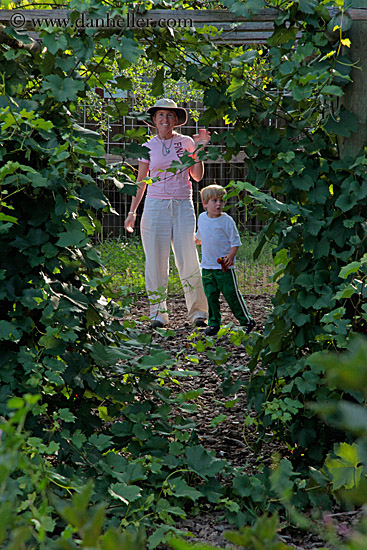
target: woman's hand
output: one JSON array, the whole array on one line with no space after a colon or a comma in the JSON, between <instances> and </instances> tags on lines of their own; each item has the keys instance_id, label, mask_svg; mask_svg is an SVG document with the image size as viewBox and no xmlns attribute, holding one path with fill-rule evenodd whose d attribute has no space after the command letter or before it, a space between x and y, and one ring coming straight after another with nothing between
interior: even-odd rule
<instances>
[{"instance_id":1,"label":"woman's hand","mask_svg":"<svg viewBox=\"0 0 367 550\"><path fill-rule=\"evenodd\" d=\"M125 230L129 232L129 233L133 233L135 224L136 217L136 213L129 213L124 223Z\"/></svg>"},{"instance_id":2,"label":"woman's hand","mask_svg":"<svg viewBox=\"0 0 367 550\"><path fill-rule=\"evenodd\" d=\"M210 141L210 137L211 138L210 132L205 129L199 129L198 133L193 136L194 141L197 146L201 145L205 147Z\"/></svg>"},{"instance_id":3,"label":"woman's hand","mask_svg":"<svg viewBox=\"0 0 367 550\"><path fill-rule=\"evenodd\" d=\"M195 164L189 168L190 175L197 183L203 178L204 170L204 166L203 162L197 159L197 150L190 155L195 161ZM201 146L204 147L209 143L210 139L210 133L205 129L199 129L199 133L194 135L193 137L196 148Z\"/></svg>"}]
</instances>

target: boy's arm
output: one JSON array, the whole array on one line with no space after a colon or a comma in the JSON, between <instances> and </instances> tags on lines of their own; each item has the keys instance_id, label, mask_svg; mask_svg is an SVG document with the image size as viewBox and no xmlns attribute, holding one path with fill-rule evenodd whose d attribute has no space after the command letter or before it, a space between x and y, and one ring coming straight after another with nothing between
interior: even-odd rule
<instances>
[{"instance_id":1,"label":"boy's arm","mask_svg":"<svg viewBox=\"0 0 367 550\"><path fill-rule=\"evenodd\" d=\"M200 245L202 244L201 240L200 225L200 216L198 220L198 225L196 233L194 233L194 237L195 243L196 245Z\"/></svg>"},{"instance_id":2,"label":"boy's arm","mask_svg":"<svg viewBox=\"0 0 367 550\"><path fill-rule=\"evenodd\" d=\"M223 257L223 265L227 268L232 265L234 264L234 260L239 247L240 246L233 246L230 251L227 255Z\"/></svg>"},{"instance_id":3,"label":"boy's arm","mask_svg":"<svg viewBox=\"0 0 367 550\"><path fill-rule=\"evenodd\" d=\"M241 244L240 236L236 225L232 217L228 217L227 234L228 239L230 244L234 243L233 244L230 251L227 255L223 257L223 264L226 269L235 263L234 262L238 249Z\"/></svg>"}]
</instances>

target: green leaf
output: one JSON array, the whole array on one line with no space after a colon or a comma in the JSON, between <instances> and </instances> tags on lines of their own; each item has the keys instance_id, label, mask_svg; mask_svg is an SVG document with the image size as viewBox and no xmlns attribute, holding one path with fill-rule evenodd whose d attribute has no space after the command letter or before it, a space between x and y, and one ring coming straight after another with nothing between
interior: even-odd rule
<instances>
[{"instance_id":1,"label":"green leaf","mask_svg":"<svg viewBox=\"0 0 367 550\"><path fill-rule=\"evenodd\" d=\"M209 545L201 543L199 546L195 545L194 547L191 542L187 542L181 539L177 539L169 538L169 546L174 550L218 550L218 547L209 546Z\"/></svg>"},{"instance_id":2,"label":"green leaf","mask_svg":"<svg viewBox=\"0 0 367 550\"><path fill-rule=\"evenodd\" d=\"M185 519L186 515L183 509L177 506L172 505L169 501L163 498L160 498L158 502L156 507L158 515L163 519L168 519L171 514L175 515Z\"/></svg>"},{"instance_id":3,"label":"green leaf","mask_svg":"<svg viewBox=\"0 0 367 550\"><path fill-rule=\"evenodd\" d=\"M360 482L356 486L349 490L340 490L338 493L338 497L344 501L350 504L351 503L358 506L362 506L366 504L367 486L367 478L363 476ZM361 545L359 550L363 550L367 543L367 538L364 534L364 539L360 538Z\"/></svg>"},{"instance_id":4,"label":"green leaf","mask_svg":"<svg viewBox=\"0 0 367 550\"><path fill-rule=\"evenodd\" d=\"M203 447L199 445L186 450L187 463L189 468L196 473L201 477L205 479L212 477L219 473L223 468L225 463L222 461L214 457Z\"/></svg>"},{"instance_id":5,"label":"green leaf","mask_svg":"<svg viewBox=\"0 0 367 550\"><path fill-rule=\"evenodd\" d=\"M315 12L315 8L319 5L318 4L317 0L298 0L299 4L299 9L303 12L308 14L312 14Z\"/></svg>"},{"instance_id":6,"label":"green leaf","mask_svg":"<svg viewBox=\"0 0 367 550\"><path fill-rule=\"evenodd\" d=\"M102 434L93 434L93 435L89 437L89 443L94 446L101 451L102 451L109 447L111 443L112 438L113 437Z\"/></svg>"},{"instance_id":7,"label":"green leaf","mask_svg":"<svg viewBox=\"0 0 367 550\"><path fill-rule=\"evenodd\" d=\"M8 321L4 320L0 320L0 341L3 340L9 340L15 342L19 341L22 335L22 331L15 326L14 325L14 324Z\"/></svg>"},{"instance_id":8,"label":"green leaf","mask_svg":"<svg viewBox=\"0 0 367 550\"><path fill-rule=\"evenodd\" d=\"M73 434L73 435L71 439L72 444L78 449L81 449L87 440L86 436L82 433L80 429L77 429Z\"/></svg>"},{"instance_id":9,"label":"green leaf","mask_svg":"<svg viewBox=\"0 0 367 550\"><path fill-rule=\"evenodd\" d=\"M215 347L215 352L211 351L212 350L207 351L207 357L218 365L220 365L227 362L229 357L230 357L230 353L227 352L226 349L220 346Z\"/></svg>"},{"instance_id":10,"label":"green leaf","mask_svg":"<svg viewBox=\"0 0 367 550\"><path fill-rule=\"evenodd\" d=\"M168 481L172 492L175 497L180 498L188 498L194 501L201 497L201 493L192 487L189 486L183 478L175 478Z\"/></svg>"},{"instance_id":11,"label":"green leaf","mask_svg":"<svg viewBox=\"0 0 367 550\"><path fill-rule=\"evenodd\" d=\"M361 262L355 261L353 261L340 269L339 276L340 277L344 279L346 279L350 274L358 272L361 267Z\"/></svg>"},{"instance_id":12,"label":"green leaf","mask_svg":"<svg viewBox=\"0 0 367 550\"><path fill-rule=\"evenodd\" d=\"M190 400L195 399L201 395L205 390L201 388L197 390L191 390L187 392L183 393L177 395L177 402L182 403Z\"/></svg>"},{"instance_id":13,"label":"green leaf","mask_svg":"<svg viewBox=\"0 0 367 550\"><path fill-rule=\"evenodd\" d=\"M310 216L306 218L305 226L306 224L307 229L312 236L317 236L320 232L320 231L325 224L324 220L320 220L315 217L311 216Z\"/></svg>"},{"instance_id":14,"label":"green leaf","mask_svg":"<svg viewBox=\"0 0 367 550\"><path fill-rule=\"evenodd\" d=\"M233 13L242 17L251 18L253 13L257 13L261 10L265 8L266 4L264 0L247 0L245 3L240 0L223 0L223 4L228 7L229 11Z\"/></svg>"},{"instance_id":15,"label":"green leaf","mask_svg":"<svg viewBox=\"0 0 367 550\"><path fill-rule=\"evenodd\" d=\"M140 57L143 52L143 50L139 43L133 39L123 36L119 38L119 50L123 57L131 63L136 64L139 60Z\"/></svg>"},{"instance_id":16,"label":"green leaf","mask_svg":"<svg viewBox=\"0 0 367 550\"><path fill-rule=\"evenodd\" d=\"M141 494L141 488L135 485L129 485L122 483L115 483L110 486L108 490L109 494L114 498L123 501L127 506L131 502L133 502L140 498Z\"/></svg>"},{"instance_id":17,"label":"green leaf","mask_svg":"<svg viewBox=\"0 0 367 550\"><path fill-rule=\"evenodd\" d=\"M230 84L228 88L228 92L234 100L239 98L243 96L243 88L244 90L246 84L244 80L233 77Z\"/></svg>"},{"instance_id":18,"label":"green leaf","mask_svg":"<svg viewBox=\"0 0 367 550\"><path fill-rule=\"evenodd\" d=\"M59 49L65 51L68 45L67 41L66 36L61 33L56 35L55 33L45 33L42 40L44 45L50 53L54 55Z\"/></svg>"},{"instance_id":19,"label":"green leaf","mask_svg":"<svg viewBox=\"0 0 367 550\"><path fill-rule=\"evenodd\" d=\"M53 95L56 100L62 103L76 100L80 91L83 90L84 86L83 82L69 78L62 78L57 75L50 75L44 78L43 84L43 88L50 91Z\"/></svg>"},{"instance_id":20,"label":"green leaf","mask_svg":"<svg viewBox=\"0 0 367 550\"><path fill-rule=\"evenodd\" d=\"M358 197L354 196L348 191L340 195L336 201L335 200L335 205L336 207L341 209L343 211L341 212L346 212L350 210L356 205L358 201Z\"/></svg>"},{"instance_id":21,"label":"green leaf","mask_svg":"<svg viewBox=\"0 0 367 550\"><path fill-rule=\"evenodd\" d=\"M348 111L342 111L338 119L330 116L324 126L326 132L346 137L350 137L351 133L358 132L358 119L356 115Z\"/></svg>"},{"instance_id":22,"label":"green leaf","mask_svg":"<svg viewBox=\"0 0 367 550\"><path fill-rule=\"evenodd\" d=\"M10 409L19 409L23 408L25 404L25 400L19 397L12 397L12 398L8 400L7 405Z\"/></svg>"},{"instance_id":23,"label":"green leaf","mask_svg":"<svg viewBox=\"0 0 367 550\"><path fill-rule=\"evenodd\" d=\"M301 376L294 379L295 384L301 393L304 394L311 392L316 389L316 388L320 382L320 379L318 375L314 373L309 371L305 371ZM300 408L304 406L299 402Z\"/></svg>"},{"instance_id":24,"label":"green leaf","mask_svg":"<svg viewBox=\"0 0 367 550\"><path fill-rule=\"evenodd\" d=\"M18 219L16 217L4 214L5 213L0 212L0 222L7 222L18 223Z\"/></svg>"},{"instance_id":25,"label":"green leaf","mask_svg":"<svg viewBox=\"0 0 367 550\"><path fill-rule=\"evenodd\" d=\"M123 90L130 90L132 87L133 83L132 79L125 76L120 76L116 78L116 82L118 89Z\"/></svg>"},{"instance_id":26,"label":"green leaf","mask_svg":"<svg viewBox=\"0 0 367 550\"><path fill-rule=\"evenodd\" d=\"M342 487L349 489L353 488L360 482L363 470L362 461L361 457L359 455L358 446L355 442L351 445L346 443L335 444L333 453L329 453L325 461L325 465L330 473L334 490L338 490Z\"/></svg>"},{"instance_id":27,"label":"green leaf","mask_svg":"<svg viewBox=\"0 0 367 550\"><path fill-rule=\"evenodd\" d=\"M139 362L140 365L144 367L158 367L166 363L166 362L169 358L169 354L165 351L161 351L159 352L154 353L153 351L151 355L144 356Z\"/></svg>"},{"instance_id":28,"label":"green leaf","mask_svg":"<svg viewBox=\"0 0 367 550\"><path fill-rule=\"evenodd\" d=\"M72 229L60 234L58 241L56 243L57 246L63 247L78 246L82 246L83 242L85 245L87 241L86 236L81 229Z\"/></svg>"},{"instance_id":29,"label":"green leaf","mask_svg":"<svg viewBox=\"0 0 367 550\"><path fill-rule=\"evenodd\" d=\"M117 364L121 360L125 360L129 358L133 355L132 351L128 349L123 347L119 348L112 346L106 346L99 342L96 342L92 345L88 344L86 347L90 350L92 356L98 365L103 366L113 365Z\"/></svg>"},{"instance_id":30,"label":"green leaf","mask_svg":"<svg viewBox=\"0 0 367 550\"><path fill-rule=\"evenodd\" d=\"M275 470L270 476L272 488L281 499L289 500L292 494L294 482L290 479L294 476L294 474L291 462L287 459L282 459Z\"/></svg>"},{"instance_id":31,"label":"green leaf","mask_svg":"<svg viewBox=\"0 0 367 550\"><path fill-rule=\"evenodd\" d=\"M308 191L314 186L314 182L312 177L308 174L304 174L300 176L296 175L293 178L293 183L296 188Z\"/></svg>"},{"instance_id":32,"label":"green leaf","mask_svg":"<svg viewBox=\"0 0 367 550\"><path fill-rule=\"evenodd\" d=\"M227 415L221 414L211 419L210 424L210 426L215 427L219 425L219 424L227 419Z\"/></svg>"},{"instance_id":33,"label":"green leaf","mask_svg":"<svg viewBox=\"0 0 367 550\"><path fill-rule=\"evenodd\" d=\"M0 224L0 234L4 234L8 233L11 229L13 225L13 223L10 222L6 223Z\"/></svg>"},{"instance_id":34,"label":"green leaf","mask_svg":"<svg viewBox=\"0 0 367 550\"><path fill-rule=\"evenodd\" d=\"M109 202L105 196L100 188L97 185L89 184L82 187L80 194L81 198L84 200L87 205L97 210L108 206Z\"/></svg>"},{"instance_id":35,"label":"green leaf","mask_svg":"<svg viewBox=\"0 0 367 550\"><path fill-rule=\"evenodd\" d=\"M267 41L269 46L278 46L286 43L290 41L290 40L294 41L296 37L298 31L296 27L288 27L290 28L282 27L277 27L274 32L272 36Z\"/></svg>"},{"instance_id":36,"label":"green leaf","mask_svg":"<svg viewBox=\"0 0 367 550\"><path fill-rule=\"evenodd\" d=\"M312 362L326 371L328 382L332 386L336 385L343 389L349 389L359 391L367 387L367 342L365 337L360 336L352 338L349 351L341 354L332 353L312 354Z\"/></svg>"},{"instance_id":37,"label":"green leaf","mask_svg":"<svg viewBox=\"0 0 367 550\"><path fill-rule=\"evenodd\" d=\"M254 61L259 57L259 55L258 51L249 49L242 54L238 57L235 57L232 61L233 66L245 64L249 65L253 65Z\"/></svg>"},{"instance_id":38,"label":"green leaf","mask_svg":"<svg viewBox=\"0 0 367 550\"><path fill-rule=\"evenodd\" d=\"M313 289L314 285L314 278L312 274L310 273L301 273L303 274L299 275L295 281L296 284L301 286L307 290L309 290Z\"/></svg>"},{"instance_id":39,"label":"green leaf","mask_svg":"<svg viewBox=\"0 0 367 550\"><path fill-rule=\"evenodd\" d=\"M148 539L149 545L149 550L152 550L162 543L166 541L168 536L172 536L176 529L171 526L167 525L164 525L157 528L152 535L150 535Z\"/></svg>"},{"instance_id":40,"label":"green leaf","mask_svg":"<svg viewBox=\"0 0 367 550\"><path fill-rule=\"evenodd\" d=\"M281 349L281 341L282 337L286 334L285 328L283 320L279 320L272 328L271 333L267 336L266 341L268 344L271 350L275 352Z\"/></svg>"},{"instance_id":41,"label":"green leaf","mask_svg":"<svg viewBox=\"0 0 367 550\"><path fill-rule=\"evenodd\" d=\"M163 85L165 77L165 72L163 68L160 68L156 73L156 74L153 81L151 92L153 96L162 96L164 93L164 89Z\"/></svg>"},{"instance_id":42,"label":"green leaf","mask_svg":"<svg viewBox=\"0 0 367 550\"><path fill-rule=\"evenodd\" d=\"M363 406L343 400L341 400L335 403L330 403L324 406L321 404L312 405L312 409L316 411L325 421L339 429L353 434L359 437L366 437L367 433L367 411Z\"/></svg>"},{"instance_id":43,"label":"green leaf","mask_svg":"<svg viewBox=\"0 0 367 550\"><path fill-rule=\"evenodd\" d=\"M186 70L186 75L188 79L192 79L198 82L202 82L206 81L211 77L214 70L214 68L208 65L202 66L200 68L192 64Z\"/></svg>"},{"instance_id":44,"label":"green leaf","mask_svg":"<svg viewBox=\"0 0 367 550\"><path fill-rule=\"evenodd\" d=\"M58 412L59 417L66 422L75 422L76 418L72 412L68 409L66 408L62 408L64 409L59 409Z\"/></svg>"},{"instance_id":45,"label":"green leaf","mask_svg":"<svg viewBox=\"0 0 367 550\"><path fill-rule=\"evenodd\" d=\"M306 99L309 99L312 94L313 89L311 85L307 85L303 86L297 84L293 82L290 86L293 92L293 96L295 100L296 101L300 102Z\"/></svg>"},{"instance_id":46,"label":"green leaf","mask_svg":"<svg viewBox=\"0 0 367 550\"><path fill-rule=\"evenodd\" d=\"M216 107L218 105L222 98L222 96L215 86L213 86L205 90L204 94L204 98L205 104L212 107Z\"/></svg>"},{"instance_id":47,"label":"green leaf","mask_svg":"<svg viewBox=\"0 0 367 550\"><path fill-rule=\"evenodd\" d=\"M242 528L240 532L229 532L224 535L227 540L238 547L246 549L250 549L287 550L292 549L284 543L280 541L278 533L280 529L278 514L275 513L269 517L266 514L256 519L254 525ZM302 519L300 514L296 515L294 509L292 514L295 514L299 522ZM324 547L322 550L327 550Z\"/></svg>"},{"instance_id":48,"label":"green leaf","mask_svg":"<svg viewBox=\"0 0 367 550\"><path fill-rule=\"evenodd\" d=\"M347 285L347 286L338 291L335 295L335 299L339 300L342 299L349 298L354 294L356 293L356 289L355 287L351 285Z\"/></svg>"},{"instance_id":49,"label":"green leaf","mask_svg":"<svg viewBox=\"0 0 367 550\"><path fill-rule=\"evenodd\" d=\"M343 94L343 91L339 86L331 85L327 85L322 88L322 93L326 93L332 95L339 96L340 98Z\"/></svg>"}]
</instances>

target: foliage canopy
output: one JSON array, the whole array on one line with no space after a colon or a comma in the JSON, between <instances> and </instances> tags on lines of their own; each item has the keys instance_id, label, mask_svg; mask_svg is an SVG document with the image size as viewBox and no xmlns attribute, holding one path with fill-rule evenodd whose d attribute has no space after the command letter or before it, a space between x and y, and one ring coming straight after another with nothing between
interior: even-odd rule
<instances>
[{"instance_id":1,"label":"foliage canopy","mask_svg":"<svg viewBox=\"0 0 367 550\"><path fill-rule=\"evenodd\" d=\"M342 22L330 37L329 2L301 0L280 5L273 35L263 47L221 45L211 40L212 28L198 30L159 28L110 30L45 27L41 32L43 50L39 53L18 46L28 39L8 27L9 43L0 45L1 225L2 258L0 276L0 414L10 422L4 426L5 495L16 494L15 516L10 510L8 498L4 498L2 510L8 521L0 532L8 550L27 544L29 548L75 548L98 539L102 548L111 548L120 535L115 529L150 529L149 546L154 549L173 527L176 519L204 501L225 508L228 517L237 527L246 524L261 511L272 511L285 500L280 494L281 487L300 489L307 471L310 497L297 491L291 505L328 505L328 487L352 489L351 479L362 479L357 449L342 446L341 424L335 423L335 431L325 427L307 403L340 400L337 388L324 384L322 363L316 353L350 348L354 332L365 332L367 311L365 298L366 252L366 158L364 152L353 159L339 158L338 136L349 137L357 128L356 118L339 103L352 66L340 45L345 41ZM176 368L176 363L133 324L123 320L124 303L115 304L107 291L99 258L89 242L98 225L97 212L111 207L95 182L109 178L129 194L135 191L129 167L114 170L105 163L103 142L98 134L86 132L77 125L78 102L95 86L130 90L133 81L125 72L133 70L143 56L157 67L152 85L152 95L160 97L166 76L179 81L183 76L202 92L205 109L200 123L207 126L222 118L229 124L227 132L213 136L213 142L225 145L227 161L242 149L248 157L248 182L232 182L233 193L249 192L258 203L259 214L267 220L261 240L277 239L275 260L278 289L265 331L247 342L254 372L248 387L249 405L256 410L260 439L270 433L293 452L293 466L288 456L282 459L276 472L266 469L250 477L232 469L199 444L189 413L196 395L172 394L170 381L188 373ZM130 1L114 6L72 0L69 4L74 22L83 10L95 18L118 14L125 17ZM238 15L249 15L266 6L263 1L224 0L222 4ZM128 115L128 101L116 98L108 111L113 120ZM334 453L325 463L329 474L308 472L309 465L320 465L335 442ZM132 143L125 151L126 159L146 154L138 143ZM346 460L358 476L337 475ZM218 474L235 474L226 488L217 479ZM364 399L353 387L347 390L355 403ZM87 512L88 503L105 505L94 509L92 519ZM75 508L86 511L79 521L72 515ZM70 493L74 494L71 504L61 504ZM118 67L122 75L116 78L110 67ZM162 7L158 2L141 7L152 9ZM209 154L214 160L220 153L214 148ZM8 525L16 528L9 536ZM172 7L187 6L178 1ZM109 529L102 537L102 525Z\"/></svg>"}]
</instances>

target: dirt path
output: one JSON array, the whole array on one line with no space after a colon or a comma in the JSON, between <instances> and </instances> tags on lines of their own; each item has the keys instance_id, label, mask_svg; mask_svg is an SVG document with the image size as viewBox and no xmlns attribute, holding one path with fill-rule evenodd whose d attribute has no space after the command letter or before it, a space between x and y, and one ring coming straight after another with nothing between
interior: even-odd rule
<instances>
[{"instance_id":1,"label":"dirt path","mask_svg":"<svg viewBox=\"0 0 367 550\"><path fill-rule=\"evenodd\" d=\"M169 338L161 336L158 331L153 331L153 341L159 344L175 358L182 349L187 349L187 355L198 355L199 364L191 364L181 353L179 361L192 370L199 371L197 376L182 379L179 391L183 392L200 388L204 390L196 402L199 408L193 414L197 427L197 431L201 444L209 450L214 450L217 457L225 459L235 466L243 466L250 473L253 467L259 463L270 465L274 451L279 451L279 446L266 445L259 453L252 449L257 438L253 428L244 428L244 412L247 406L245 392L240 389L234 394L224 395L222 385L223 379L217 372L218 367L212 360L208 359L206 351L198 352L191 344L201 339L202 330L194 329L187 321L185 302L183 296L174 296L167 301L170 314L170 322L169 327L175 334ZM177 527L191 532L195 536L188 539L193 542L209 544L216 548L235 548L223 538L223 533L235 529L225 520L222 512L209 512L204 515L191 517L178 523ZM213 349L220 345L230 356L227 363L233 367L233 383L238 378L245 380L249 378L250 372L247 366L249 358L243 346L236 346L231 342L229 333L213 339ZM267 295L245 295L246 303L256 322L256 331L262 332L266 318L271 310L271 297ZM312 534L295 531L291 532L281 533L281 541L299 550L309 550L325 547L325 542ZM131 311L132 318L140 320L148 316L148 308L146 299L141 297ZM230 323L237 327L238 323L224 300L221 307L223 325ZM345 524L348 528L354 517L346 515ZM230 409L224 405L229 401L235 401ZM221 416L226 418L217 423L215 419ZM143 321L148 328L149 321Z\"/></svg>"},{"instance_id":2,"label":"dirt path","mask_svg":"<svg viewBox=\"0 0 367 550\"><path fill-rule=\"evenodd\" d=\"M182 358L180 362L192 370L198 371L199 375L189 378L184 378L181 383L180 392L201 388L205 389L198 400L198 410L195 417L199 436L206 448L215 451L219 457L227 459L233 464L243 466L245 462L251 460L249 453L250 442L247 437L244 443L243 418L246 403L245 394L241 390L234 395L230 394L226 397L223 393L221 386L223 379L217 372L217 366L212 360L208 359L206 352L199 352L191 345L191 341L195 344L201 337L208 342L213 341L213 351L216 345L224 348L225 352L230 355L227 362L234 368L233 379L239 378L246 380L250 374L247 365L249 358L243 346L237 346L231 343L229 334L210 339L203 336L203 329L194 329L187 321L185 302L182 296L175 296L168 301L168 307L170 311L170 323L168 328L173 329L175 335L170 338L160 336L157 331L153 331L153 340L169 351L173 359L183 349L187 348L187 355L197 355L200 363L196 364ZM257 324L256 331L262 331L265 318L271 307L270 297L266 295L254 295L245 297L247 304ZM146 299L140 299L132 311L133 318L138 319L148 314ZM231 322L237 328L238 323L225 302L222 302L222 322L224 326ZM216 426L211 425L211 421L220 415L228 417ZM231 409L225 408L225 403L230 400L237 401ZM250 438L252 434L246 433Z\"/></svg>"}]
</instances>

